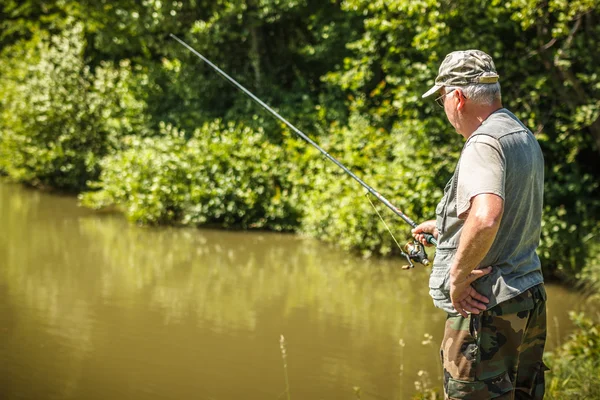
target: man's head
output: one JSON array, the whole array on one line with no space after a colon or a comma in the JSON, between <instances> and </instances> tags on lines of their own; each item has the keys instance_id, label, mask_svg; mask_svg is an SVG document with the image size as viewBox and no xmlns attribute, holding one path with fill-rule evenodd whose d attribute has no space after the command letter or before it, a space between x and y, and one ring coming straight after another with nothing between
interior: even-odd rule
<instances>
[{"instance_id":1,"label":"man's head","mask_svg":"<svg viewBox=\"0 0 600 400\"><path fill-rule=\"evenodd\" d=\"M465 50L463 51L456 51L447 55L439 68L438 75L435 81L435 85L422 96L424 98L439 91L443 87L464 87L472 85L490 85L499 82L499 76L496 71L492 58L484 52L479 50Z\"/></svg>"},{"instance_id":2,"label":"man's head","mask_svg":"<svg viewBox=\"0 0 600 400\"><path fill-rule=\"evenodd\" d=\"M499 80L492 58L484 52L479 50L467 50L463 51L456 51L448 54L440 66L434 86L422 96L427 97L435 93L440 97L436 99L445 110L450 122L460 134L467 137L494 111L501 107L501 94Z\"/></svg>"}]
</instances>

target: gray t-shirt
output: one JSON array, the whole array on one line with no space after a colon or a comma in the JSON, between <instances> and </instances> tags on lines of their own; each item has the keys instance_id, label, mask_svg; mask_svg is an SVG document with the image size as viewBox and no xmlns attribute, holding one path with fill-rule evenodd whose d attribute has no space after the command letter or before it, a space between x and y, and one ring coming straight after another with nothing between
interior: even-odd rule
<instances>
[{"instance_id":1,"label":"gray t-shirt","mask_svg":"<svg viewBox=\"0 0 600 400\"><path fill-rule=\"evenodd\" d=\"M436 225L439 232L438 245L429 282L430 292L436 306L451 314L456 314L449 297L449 270L457 250L462 229L473 197L479 194L492 193L504 199L504 212L495 241L479 267L493 266L492 272L473 283L474 288L490 300L488 308L514 297L543 281L540 261L536 253L540 238L543 196L544 164L542 152L533 134L508 110L500 109L488 117L466 142L453 176L446 186L443 197L436 209Z\"/></svg>"}]
</instances>

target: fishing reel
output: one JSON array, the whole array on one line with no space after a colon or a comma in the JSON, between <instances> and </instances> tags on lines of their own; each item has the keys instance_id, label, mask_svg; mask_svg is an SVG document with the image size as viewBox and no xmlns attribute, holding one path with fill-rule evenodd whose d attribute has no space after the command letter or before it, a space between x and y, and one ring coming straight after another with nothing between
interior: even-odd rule
<instances>
[{"instance_id":1,"label":"fishing reel","mask_svg":"<svg viewBox=\"0 0 600 400\"><path fill-rule=\"evenodd\" d=\"M423 245L417 241L413 240L406 243L401 249L402 254L406 259L409 263L401 268L405 269L409 269L414 268L413 260L425 266L429 265L429 261Z\"/></svg>"}]
</instances>

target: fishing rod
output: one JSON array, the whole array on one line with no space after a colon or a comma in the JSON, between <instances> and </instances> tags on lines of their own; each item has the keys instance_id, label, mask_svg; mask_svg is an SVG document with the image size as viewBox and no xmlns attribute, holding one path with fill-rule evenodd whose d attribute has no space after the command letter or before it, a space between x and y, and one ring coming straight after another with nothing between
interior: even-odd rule
<instances>
[{"instance_id":1,"label":"fishing rod","mask_svg":"<svg viewBox=\"0 0 600 400\"><path fill-rule=\"evenodd\" d=\"M202 60L222 76L291 129L295 133L323 154L327 158L334 163L366 189L369 193L373 195L390 209L398 216L412 227L416 228L417 224L372 187L367 184L341 163L322 148L305 134L293 125L260 99L197 51L182 40L173 34L169 35ZM412 265L410 259L414 259L427 266L428 262L427 257L421 245L415 241L412 245L408 244L405 248L410 258L408 262ZM430 234L424 234L427 242L437 246L437 240Z\"/></svg>"}]
</instances>

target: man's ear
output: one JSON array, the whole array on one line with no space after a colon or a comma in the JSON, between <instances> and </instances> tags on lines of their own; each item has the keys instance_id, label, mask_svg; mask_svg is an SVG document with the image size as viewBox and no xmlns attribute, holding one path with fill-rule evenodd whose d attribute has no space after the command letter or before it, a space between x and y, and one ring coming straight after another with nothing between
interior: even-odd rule
<instances>
[{"instance_id":1,"label":"man's ear","mask_svg":"<svg viewBox=\"0 0 600 400\"><path fill-rule=\"evenodd\" d=\"M466 96L465 98L464 94L461 89L457 89L453 92L457 93L455 95L457 98L457 110L461 111L465 106L466 100Z\"/></svg>"}]
</instances>

